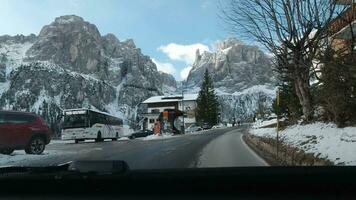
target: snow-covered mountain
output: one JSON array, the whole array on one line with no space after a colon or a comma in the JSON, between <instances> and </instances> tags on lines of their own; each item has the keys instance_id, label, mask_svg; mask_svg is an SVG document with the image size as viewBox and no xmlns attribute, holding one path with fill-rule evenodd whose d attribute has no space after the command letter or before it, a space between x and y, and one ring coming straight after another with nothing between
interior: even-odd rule
<instances>
[{"instance_id":1,"label":"snow-covered mountain","mask_svg":"<svg viewBox=\"0 0 356 200\"><path fill-rule=\"evenodd\" d=\"M205 70L208 69L214 81L214 85L220 101L221 107L221 113L224 120L229 121L234 117L242 119L246 119L250 118L260 109L269 109L275 94L275 77L272 68L271 58L270 58L256 46L247 45L233 37L217 43L215 52L199 52L197 49L195 61L186 82L186 87L193 91L198 91L202 81Z\"/></svg>"},{"instance_id":2,"label":"snow-covered mountain","mask_svg":"<svg viewBox=\"0 0 356 200\"><path fill-rule=\"evenodd\" d=\"M59 121L62 109L85 107L106 111L129 120L136 118L137 105L150 96L159 95L176 89L176 82L173 76L157 71L157 67L148 56L142 54L140 48L136 47L133 40L119 41L113 34L101 35L96 26L85 21L81 17L70 15L56 18L54 22L43 27L38 36L33 34L28 36L19 35L15 36L0 36L0 109L8 109L32 111L41 114L54 129L58 129Z\"/></svg>"}]
</instances>

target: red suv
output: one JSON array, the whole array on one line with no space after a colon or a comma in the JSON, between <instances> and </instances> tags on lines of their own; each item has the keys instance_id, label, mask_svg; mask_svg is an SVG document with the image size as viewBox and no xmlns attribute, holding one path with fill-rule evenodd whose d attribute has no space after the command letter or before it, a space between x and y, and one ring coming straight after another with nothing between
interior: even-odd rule
<instances>
[{"instance_id":1,"label":"red suv","mask_svg":"<svg viewBox=\"0 0 356 200\"><path fill-rule=\"evenodd\" d=\"M24 149L26 153L31 154L40 154L44 151L45 147L50 141L51 136L51 132L48 126L44 120L39 116L33 113L12 111L0 111L0 153L5 154L11 154L15 150Z\"/></svg>"}]
</instances>

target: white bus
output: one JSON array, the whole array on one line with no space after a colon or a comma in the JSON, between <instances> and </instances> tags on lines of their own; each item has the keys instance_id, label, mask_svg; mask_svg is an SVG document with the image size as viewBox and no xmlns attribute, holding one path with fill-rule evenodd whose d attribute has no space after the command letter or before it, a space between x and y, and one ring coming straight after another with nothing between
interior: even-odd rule
<instances>
[{"instance_id":1,"label":"white bus","mask_svg":"<svg viewBox=\"0 0 356 200\"><path fill-rule=\"evenodd\" d=\"M122 119L112 116L107 113L95 111L90 109L70 109L68 110L64 110L64 120L61 127L62 129L61 136L62 140L75 140L75 143L89 139L95 139L95 142L101 142L105 139L111 139L114 141L123 135L123 123Z\"/></svg>"}]
</instances>

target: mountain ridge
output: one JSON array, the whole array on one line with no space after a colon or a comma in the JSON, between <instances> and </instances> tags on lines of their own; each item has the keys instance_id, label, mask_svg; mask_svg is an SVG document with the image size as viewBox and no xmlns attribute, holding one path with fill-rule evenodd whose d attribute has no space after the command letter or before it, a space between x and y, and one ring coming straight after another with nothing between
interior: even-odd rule
<instances>
[{"instance_id":1,"label":"mountain ridge","mask_svg":"<svg viewBox=\"0 0 356 200\"><path fill-rule=\"evenodd\" d=\"M132 38L121 42L112 34L101 35L96 26L85 21L80 17L72 15L58 17L51 23L43 27L38 35L32 34L28 36L19 35L11 36L0 36L0 109L9 109L35 112L41 114L58 134L61 112L65 109L84 107L105 111L128 120L125 123L130 123L137 118L138 104L147 98L154 95L160 95L168 91L175 90L176 84L173 76L159 71L149 56L142 54L140 48L137 48Z\"/></svg>"}]
</instances>

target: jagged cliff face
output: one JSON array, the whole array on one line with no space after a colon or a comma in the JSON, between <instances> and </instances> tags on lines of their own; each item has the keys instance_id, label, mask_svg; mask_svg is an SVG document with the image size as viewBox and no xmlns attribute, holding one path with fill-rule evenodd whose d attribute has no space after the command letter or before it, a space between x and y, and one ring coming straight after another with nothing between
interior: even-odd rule
<instances>
[{"instance_id":1,"label":"jagged cliff face","mask_svg":"<svg viewBox=\"0 0 356 200\"><path fill-rule=\"evenodd\" d=\"M173 76L157 71L156 66L149 57L142 54L140 49L135 46L133 40L128 40L121 42L112 34L101 36L96 26L85 21L79 16L63 16L57 18L49 25L44 26L39 35L21 36L0 36L0 109L7 109L31 111L43 115L48 122L58 131L57 125L60 119L61 110L70 108L87 107L109 112L120 117L133 120L136 116L137 105L145 99L153 95L159 95L175 89L176 83Z\"/></svg>"},{"instance_id":2,"label":"jagged cliff face","mask_svg":"<svg viewBox=\"0 0 356 200\"><path fill-rule=\"evenodd\" d=\"M218 43L216 46L216 52L204 52L201 54L197 50L196 58L187 80L187 84L192 87L201 85L203 75L206 69L208 69L214 79L215 87L229 93L243 90L255 85L261 85L273 83L274 81L273 71L271 69L271 60L260 50L255 46L246 45L234 38L230 38Z\"/></svg>"},{"instance_id":3,"label":"jagged cliff face","mask_svg":"<svg viewBox=\"0 0 356 200\"><path fill-rule=\"evenodd\" d=\"M247 45L234 38L230 38L217 43L215 52L202 52L197 51L195 60L186 82L187 87L194 91L201 85L204 72L207 68L214 81L214 85L220 101L221 109L223 120L228 121L234 117L243 120L252 118L262 106L265 107L266 112L269 111L274 97L275 83L274 72L273 74L271 59L255 46Z\"/></svg>"}]
</instances>

